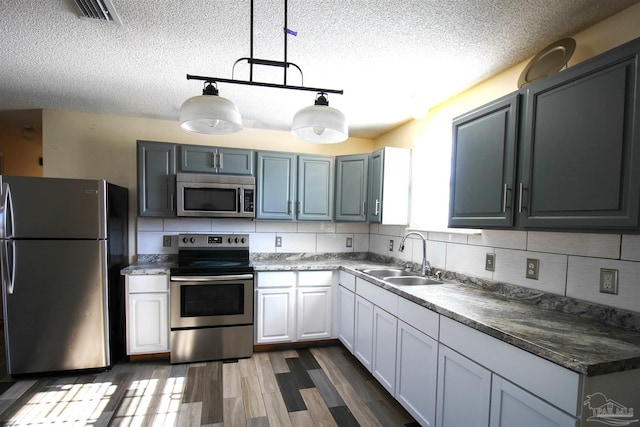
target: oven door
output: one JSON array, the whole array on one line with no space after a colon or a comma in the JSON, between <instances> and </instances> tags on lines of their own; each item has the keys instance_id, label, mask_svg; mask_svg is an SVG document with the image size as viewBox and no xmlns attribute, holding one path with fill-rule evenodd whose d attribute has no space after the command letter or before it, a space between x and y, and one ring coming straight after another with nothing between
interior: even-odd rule
<instances>
[{"instance_id":1,"label":"oven door","mask_svg":"<svg viewBox=\"0 0 640 427\"><path fill-rule=\"evenodd\" d=\"M248 325L253 324L253 299L254 285L253 274L236 274L232 275L196 276L188 276L172 275L170 283L171 293L171 329L213 327L235 325Z\"/></svg>"}]
</instances>

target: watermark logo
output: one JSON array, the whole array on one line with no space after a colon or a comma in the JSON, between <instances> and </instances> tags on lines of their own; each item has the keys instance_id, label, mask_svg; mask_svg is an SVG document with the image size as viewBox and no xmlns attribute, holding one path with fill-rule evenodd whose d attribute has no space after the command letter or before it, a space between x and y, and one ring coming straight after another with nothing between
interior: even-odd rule
<instances>
[{"instance_id":1,"label":"watermark logo","mask_svg":"<svg viewBox=\"0 0 640 427\"><path fill-rule=\"evenodd\" d=\"M625 407L625 406L611 399L608 399L603 393L597 392L587 396L588 397L583 403L594 413L586 421L598 422L606 425L615 426L626 426L637 422L640 420L634 418L634 409Z\"/></svg>"}]
</instances>

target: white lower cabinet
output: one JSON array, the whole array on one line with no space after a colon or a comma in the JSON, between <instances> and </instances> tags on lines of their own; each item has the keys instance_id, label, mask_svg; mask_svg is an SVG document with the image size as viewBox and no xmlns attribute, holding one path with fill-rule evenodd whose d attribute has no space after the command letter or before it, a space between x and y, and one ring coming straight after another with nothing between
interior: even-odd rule
<instances>
[{"instance_id":1,"label":"white lower cabinet","mask_svg":"<svg viewBox=\"0 0 640 427\"><path fill-rule=\"evenodd\" d=\"M398 320L396 367L396 376L395 397L404 408L423 426L434 426L436 417L436 397L438 350L438 342L434 339L402 321Z\"/></svg>"},{"instance_id":2,"label":"white lower cabinet","mask_svg":"<svg viewBox=\"0 0 640 427\"><path fill-rule=\"evenodd\" d=\"M463 356L443 345L439 345L437 393L438 399L438 406L435 424L439 427L489 426L489 407L491 392L491 372Z\"/></svg>"},{"instance_id":3,"label":"white lower cabinet","mask_svg":"<svg viewBox=\"0 0 640 427\"><path fill-rule=\"evenodd\" d=\"M269 343L293 341L295 336L294 325L295 297L295 288L277 288L275 289L258 289L256 293L257 298L256 323L256 341L259 343Z\"/></svg>"},{"instance_id":4,"label":"white lower cabinet","mask_svg":"<svg viewBox=\"0 0 640 427\"><path fill-rule=\"evenodd\" d=\"M492 381L490 427L504 427L521 425L523 422L527 425L539 427L576 427L577 420L529 393L494 374Z\"/></svg>"},{"instance_id":5,"label":"white lower cabinet","mask_svg":"<svg viewBox=\"0 0 640 427\"><path fill-rule=\"evenodd\" d=\"M332 337L333 289L333 271L285 271L277 272L258 272L257 276L256 303L256 343L282 343L306 340L328 339Z\"/></svg>"},{"instance_id":6,"label":"white lower cabinet","mask_svg":"<svg viewBox=\"0 0 640 427\"><path fill-rule=\"evenodd\" d=\"M397 317L374 305L373 316L373 348L372 367L371 371L373 375L390 394L394 395L395 390L396 370L396 348L397 326Z\"/></svg>"},{"instance_id":7,"label":"white lower cabinet","mask_svg":"<svg viewBox=\"0 0 640 427\"><path fill-rule=\"evenodd\" d=\"M354 336L355 304L355 293L341 285L337 287L337 337L352 354L354 350Z\"/></svg>"},{"instance_id":8,"label":"white lower cabinet","mask_svg":"<svg viewBox=\"0 0 640 427\"><path fill-rule=\"evenodd\" d=\"M367 370L372 371L373 347L373 325L374 305L369 301L359 295L356 295L355 302L355 326L354 355L364 366Z\"/></svg>"},{"instance_id":9,"label":"white lower cabinet","mask_svg":"<svg viewBox=\"0 0 640 427\"><path fill-rule=\"evenodd\" d=\"M331 332L332 296L331 287L314 287L310 288L297 288L296 310L297 314L297 329L296 340L312 340L327 339L331 338Z\"/></svg>"},{"instance_id":10,"label":"white lower cabinet","mask_svg":"<svg viewBox=\"0 0 640 427\"><path fill-rule=\"evenodd\" d=\"M126 275L126 338L128 355L169 352L169 281L167 275Z\"/></svg>"}]
</instances>

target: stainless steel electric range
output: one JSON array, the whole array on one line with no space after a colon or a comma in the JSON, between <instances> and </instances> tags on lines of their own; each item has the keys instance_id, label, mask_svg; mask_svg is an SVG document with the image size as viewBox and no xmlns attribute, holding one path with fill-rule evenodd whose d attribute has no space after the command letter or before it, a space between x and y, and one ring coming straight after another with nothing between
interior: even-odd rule
<instances>
[{"instance_id":1,"label":"stainless steel electric range","mask_svg":"<svg viewBox=\"0 0 640 427\"><path fill-rule=\"evenodd\" d=\"M254 327L254 269L249 258L249 236L245 234L180 234L179 241L178 266L171 269L170 276L171 303L170 314L170 337L171 363L180 363L250 357L253 353Z\"/></svg>"}]
</instances>

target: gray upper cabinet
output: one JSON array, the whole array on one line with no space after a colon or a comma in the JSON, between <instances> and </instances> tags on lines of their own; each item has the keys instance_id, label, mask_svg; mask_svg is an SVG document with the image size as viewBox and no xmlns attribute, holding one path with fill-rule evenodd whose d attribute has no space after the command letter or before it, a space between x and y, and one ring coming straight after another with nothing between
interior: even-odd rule
<instances>
[{"instance_id":1,"label":"gray upper cabinet","mask_svg":"<svg viewBox=\"0 0 640 427\"><path fill-rule=\"evenodd\" d=\"M254 151L250 150L227 148L204 146L180 145L180 172L213 173L243 175L254 175Z\"/></svg>"},{"instance_id":2,"label":"gray upper cabinet","mask_svg":"<svg viewBox=\"0 0 640 427\"><path fill-rule=\"evenodd\" d=\"M491 228L509 227L513 223L518 229L617 230L635 228L639 225L640 191L640 77L638 68L640 39L621 46L526 87L520 91L454 120L451 192L449 225L454 227Z\"/></svg>"},{"instance_id":3,"label":"gray upper cabinet","mask_svg":"<svg viewBox=\"0 0 640 427\"><path fill-rule=\"evenodd\" d=\"M297 216L299 220L333 221L334 194L334 157L324 156L298 155L298 211Z\"/></svg>"},{"instance_id":4,"label":"gray upper cabinet","mask_svg":"<svg viewBox=\"0 0 640 427\"><path fill-rule=\"evenodd\" d=\"M297 156L293 154L272 152L257 152L257 210L256 215L258 219L281 220L295 220L295 214L294 206L296 193Z\"/></svg>"},{"instance_id":5,"label":"gray upper cabinet","mask_svg":"<svg viewBox=\"0 0 640 427\"><path fill-rule=\"evenodd\" d=\"M336 159L336 183L335 206L335 221L348 221L367 222L366 210L368 167L369 157L368 153L360 155L338 156Z\"/></svg>"},{"instance_id":6,"label":"gray upper cabinet","mask_svg":"<svg viewBox=\"0 0 640 427\"><path fill-rule=\"evenodd\" d=\"M367 217L369 222L393 225L406 225L409 221L409 199L410 185L411 153L410 149L391 147L386 147L373 153L369 156L368 175Z\"/></svg>"},{"instance_id":7,"label":"gray upper cabinet","mask_svg":"<svg viewBox=\"0 0 640 427\"><path fill-rule=\"evenodd\" d=\"M146 141L137 141L137 148L138 200L138 216L155 217L175 217L176 158L176 144Z\"/></svg>"},{"instance_id":8,"label":"gray upper cabinet","mask_svg":"<svg viewBox=\"0 0 640 427\"><path fill-rule=\"evenodd\" d=\"M521 173L521 219L523 227L598 228L618 228L637 227L640 202L640 99L638 66L640 43L636 43L634 47L628 46L598 57L581 67L577 66L529 88L526 94L526 112L523 143L523 157Z\"/></svg>"},{"instance_id":9,"label":"gray upper cabinet","mask_svg":"<svg viewBox=\"0 0 640 427\"><path fill-rule=\"evenodd\" d=\"M334 177L334 158L329 156L299 155L290 153L268 152L257 152L257 219L315 221L332 221L333 217Z\"/></svg>"},{"instance_id":10,"label":"gray upper cabinet","mask_svg":"<svg viewBox=\"0 0 640 427\"><path fill-rule=\"evenodd\" d=\"M482 227L509 227L513 225L513 197L514 193L518 110L519 98L518 94L512 94L454 120L453 125L453 137L450 197L450 213L449 226Z\"/></svg>"}]
</instances>

